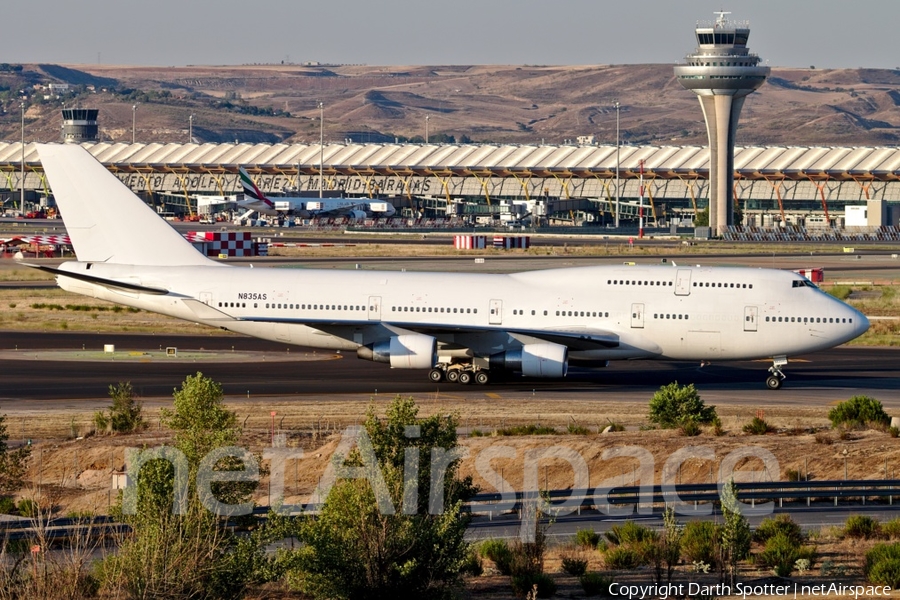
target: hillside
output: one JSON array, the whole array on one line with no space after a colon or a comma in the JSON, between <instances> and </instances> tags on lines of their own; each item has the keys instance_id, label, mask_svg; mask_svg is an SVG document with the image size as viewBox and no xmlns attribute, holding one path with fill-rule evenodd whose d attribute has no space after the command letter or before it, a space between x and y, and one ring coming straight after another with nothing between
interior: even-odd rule
<instances>
[{"instance_id":1,"label":"hillside","mask_svg":"<svg viewBox=\"0 0 900 600\"><path fill-rule=\"evenodd\" d=\"M357 142L405 140L421 141L428 121L430 142L446 140L512 143L562 143L582 135L594 135L597 143L615 143L615 100L621 102L621 135L625 142L705 146L706 134L699 102L674 79L672 65L541 66L325 66L267 65L167 67L139 67L108 65L23 65L19 71L0 64L0 139L20 139L20 89L32 94L26 110L26 138L42 141L58 141L62 104L98 107L104 140L131 142L133 107L138 142L187 142L190 114L197 142L317 142L319 137L318 101L325 103L325 139L338 141L350 138ZM739 145L891 145L900 142L900 71L861 69L824 70L775 68L766 84L746 101L738 134ZM68 82L75 93L45 100L34 85Z\"/></svg>"}]
</instances>

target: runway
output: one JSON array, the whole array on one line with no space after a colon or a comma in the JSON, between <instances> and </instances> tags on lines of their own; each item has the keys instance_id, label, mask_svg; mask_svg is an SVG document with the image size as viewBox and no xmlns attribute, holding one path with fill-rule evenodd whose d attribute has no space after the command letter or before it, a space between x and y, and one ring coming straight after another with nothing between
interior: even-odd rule
<instances>
[{"instance_id":1,"label":"runway","mask_svg":"<svg viewBox=\"0 0 900 600\"><path fill-rule=\"evenodd\" d=\"M695 383L707 403L719 404L823 406L861 393L880 399L887 409L900 409L900 379L897 375L900 348L868 347L841 347L803 357L791 357L783 390L771 391L764 387L769 361L750 361L714 364L702 368L696 363L664 361L621 361L599 370L571 369L568 377L561 380L524 379L516 376L486 386L431 383L421 370L392 370L385 365L357 359L352 353L342 355L237 336L195 336L4 332L0 336L0 411L4 404L22 408L25 402L37 409L44 400L95 400L107 397L108 385L129 380L143 398L168 397L186 376L199 371L221 383L227 396L279 397L285 400L320 401L369 394L430 394L438 392L487 400L491 395L518 396L538 393L545 397L567 401L598 400L646 401L658 387L676 380L682 384ZM46 349L92 349L101 354L104 344L115 344L117 350L139 353L177 347L181 357L126 360L46 360ZM212 357L196 357L199 350L216 351ZM234 351L240 360L227 356Z\"/></svg>"}]
</instances>

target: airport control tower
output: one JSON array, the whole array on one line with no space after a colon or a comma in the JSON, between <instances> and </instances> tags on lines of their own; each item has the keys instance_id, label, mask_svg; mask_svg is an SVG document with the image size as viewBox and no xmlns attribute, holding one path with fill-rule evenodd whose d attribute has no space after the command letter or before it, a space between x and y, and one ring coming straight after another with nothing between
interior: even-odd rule
<instances>
[{"instance_id":1,"label":"airport control tower","mask_svg":"<svg viewBox=\"0 0 900 600\"><path fill-rule=\"evenodd\" d=\"M735 135L740 113L746 96L761 86L770 72L769 67L760 65L760 57L749 52L747 45L750 30L748 24L735 22L728 19L729 12L717 12L718 18L712 23L698 22L695 32L698 46L694 53L686 56L686 64L675 66L675 76L683 86L698 95L706 122L710 149L710 179L709 222L713 232L718 235L724 234L726 226L733 225L733 192Z\"/></svg>"},{"instance_id":2,"label":"airport control tower","mask_svg":"<svg viewBox=\"0 0 900 600\"><path fill-rule=\"evenodd\" d=\"M62 110L63 120L63 139L64 143L80 143L88 141L99 141L98 113L99 109L81 108L65 108Z\"/></svg>"}]
</instances>

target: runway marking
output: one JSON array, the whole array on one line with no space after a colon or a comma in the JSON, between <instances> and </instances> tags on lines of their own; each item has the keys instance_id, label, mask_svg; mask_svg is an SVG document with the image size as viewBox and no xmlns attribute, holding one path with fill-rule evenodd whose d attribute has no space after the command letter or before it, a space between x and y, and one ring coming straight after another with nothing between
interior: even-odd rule
<instances>
[{"instance_id":1,"label":"runway marking","mask_svg":"<svg viewBox=\"0 0 900 600\"><path fill-rule=\"evenodd\" d=\"M488 398L497 399L503 398L500 394L492 392L489 392L485 394Z\"/></svg>"},{"instance_id":2,"label":"runway marking","mask_svg":"<svg viewBox=\"0 0 900 600\"><path fill-rule=\"evenodd\" d=\"M808 359L790 359L789 363L811 363L812 361ZM771 359L758 359L753 361L751 362L771 362Z\"/></svg>"}]
</instances>

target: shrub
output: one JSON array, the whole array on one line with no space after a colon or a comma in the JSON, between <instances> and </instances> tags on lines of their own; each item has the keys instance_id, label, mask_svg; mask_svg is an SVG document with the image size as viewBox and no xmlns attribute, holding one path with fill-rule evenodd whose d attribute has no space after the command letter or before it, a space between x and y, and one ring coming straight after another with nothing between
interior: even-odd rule
<instances>
[{"instance_id":1,"label":"shrub","mask_svg":"<svg viewBox=\"0 0 900 600\"><path fill-rule=\"evenodd\" d=\"M511 572L512 553L506 541L494 539L484 541L479 548L479 553L493 562L500 574L508 576Z\"/></svg>"},{"instance_id":2,"label":"shrub","mask_svg":"<svg viewBox=\"0 0 900 600\"><path fill-rule=\"evenodd\" d=\"M574 435L586 435L590 434L590 430L587 427L575 424L576 423L569 423L567 427L567 433Z\"/></svg>"},{"instance_id":3,"label":"shrub","mask_svg":"<svg viewBox=\"0 0 900 600\"><path fill-rule=\"evenodd\" d=\"M798 482L803 480L802 473L797 469L787 469L785 473L786 477L789 482Z\"/></svg>"},{"instance_id":4,"label":"shrub","mask_svg":"<svg viewBox=\"0 0 900 600\"><path fill-rule=\"evenodd\" d=\"M484 572L482 559L481 558L474 548L470 548L460 572L464 573L463 574L475 577L481 576Z\"/></svg>"},{"instance_id":5,"label":"shrub","mask_svg":"<svg viewBox=\"0 0 900 600\"><path fill-rule=\"evenodd\" d=\"M871 517L864 515L852 515L847 520L842 534L846 537L857 539L870 539L879 537L881 531L880 523Z\"/></svg>"},{"instance_id":6,"label":"shrub","mask_svg":"<svg viewBox=\"0 0 900 600\"><path fill-rule=\"evenodd\" d=\"M595 595L610 596L610 587L614 581L612 577L607 576L594 572L589 572L582 575L579 579L579 581L586 596L593 596Z\"/></svg>"},{"instance_id":7,"label":"shrub","mask_svg":"<svg viewBox=\"0 0 900 600\"><path fill-rule=\"evenodd\" d=\"M692 437L700 435L701 431L700 427L694 419L690 418L685 418L681 423L679 427L680 432L682 436L688 437Z\"/></svg>"},{"instance_id":8,"label":"shrub","mask_svg":"<svg viewBox=\"0 0 900 600\"><path fill-rule=\"evenodd\" d=\"M556 594L557 586L553 578L546 574L542 573L533 573L511 576L511 582L514 593L518 596L524 596L533 590L536 590L536 598L548 598Z\"/></svg>"},{"instance_id":9,"label":"shrub","mask_svg":"<svg viewBox=\"0 0 900 600\"><path fill-rule=\"evenodd\" d=\"M750 423L744 425L743 430L746 433L753 435L764 435L775 431L774 427L769 424L765 420L755 416Z\"/></svg>"},{"instance_id":10,"label":"shrub","mask_svg":"<svg viewBox=\"0 0 900 600\"><path fill-rule=\"evenodd\" d=\"M659 388L650 401L649 410L649 420L665 428L675 428L688 418L699 424L711 423L716 416L715 406L706 407L693 384L686 386L679 386L677 382Z\"/></svg>"},{"instance_id":11,"label":"shrub","mask_svg":"<svg viewBox=\"0 0 900 600\"><path fill-rule=\"evenodd\" d=\"M620 525L614 525L605 534L608 540L614 544L619 545L625 545L642 542L655 539L657 535L653 530L629 520Z\"/></svg>"},{"instance_id":12,"label":"shrub","mask_svg":"<svg viewBox=\"0 0 900 600\"><path fill-rule=\"evenodd\" d=\"M11 497L7 496L0 496L0 514L11 514L15 512L16 508L15 502Z\"/></svg>"},{"instance_id":13,"label":"shrub","mask_svg":"<svg viewBox=\"0 0 900 600\"><path fill-rule=\"evenodd\" d=\"M897 438L900 437L900 428L894 426L890 426L888 430L889 435L893 438Z\"/></svg>"},{"instance_id":14,"label":"shrub","mask_svg":"<svg viewBox=\"0 0 900 600\"><path fill-rule=\"evenodd\" d=\"M873 425L888 426L890 422L890 418L884 410L881 402L868 396L858 395L840 403L829 411L828 417L834 429L843 424L858 427Z\"/></svg>"},{"instance_id":15,"label":"shrub","mask_svg":"<svg viewBox=\"0 0 900 600\"><path fill-rule=\"evenodd\" d=\"M717 415L711 422L713 435L718 436L716 437L722 436L726 433L723 428L721 419Z\"/></svg>"},{"instance_id":16,"label":"shrub","mask_svg":"<svg viewBox=\"0 0 900 600\"><path fill-rule=\"evenodd\" d=\"M865 555L863 566L863 574L869 579L875 566L880 563L885 562L889 562L900 561L900 543L878 543L869 550Z\"/></svg>"},{"instance_id":17,"label":"shrub","mask_svg":"<svg viewBox=\"0 0 900 600\"><path fill-rule=\"evenodd\" d=\"M850 296L852 292L852 288L848 286L844 285L836 285L827 290L827 293L831 295L840 300L846 300Z\"/></svg>"},{"instance_id":18,"label":"shrub","mask_svg":"<svg viewBox=\"0 0 900 600\"><path fill-rule=\"evenodd\" d=\"M625 426L620 423L609 421L607 426L602 429L608 429L609 432L621 432L625 431Z\"/></svg>"},{"instance_id":19,"label":"shrub","mask_svg":"<svg viewBox=\"0 0 900 600\"><path fill-rule=\"evenodd\" d=\"M614 570L629 570L634 569L644 564L644 559L638 551L628 546L618 546L608 550L604 555L604 561L607 568Z\"/></svg>"},{"instance_id":20,"label":"shrub","mask_svg":"<svg viewBox=\"0 0 900 600\"><path fill-rule=\"evenodd\" d=\"M601 536L592 529L581 529L576 532L575 539L576 543L581 546L591 548L596 548Z\"/></svg>"},{"instance_id":21,"label":"shrub","mask_svg":"<svg viewBox=\"0 0 900 600\"><path fill-rule=\"evenodd\" d=\"M798 561L802 559L811 564L815 557L814 549L807 547L800 547L785 531L778 531L765 542L765 548L756 556L757 562L762 566L772 568L777 576L788 577L794 569Z\"/></svg>"},{"instance_id":22,"label":"shrub","mask_svg":"<svg viewBox=\"0 0 900 600\"><path fill-rule=\"evenodd\" d=\"M711 521L690 521L685 524L684 531L681 541L681 550L683 558L687 561L693 563L702 563L714 566L717 562L718 550L719 526Z\"/></svg>"},{"instance_id":23,"label":"shrub","mask_svg":"<svg viewBox=\"0 0 900 600\"><path fill-rule=\"evenodd\" d=\"M780 514L773 518L768 518L762 521L754 533L753 537L754 541L764 544L770 539L779 533L783 533L790 541L794 546L799 546L804 542L804 537L800 526L792 520L790 516L786 514Z\"/></svg>"},{"instance_id":24,"label":"shrub","mask_svg":"<svg viewBox=\"0 0 900 600\"><path fill-rule=\"evenodd\" d=\"M530 424L526 425L514 426L498 429L496 434L499 436L512 436L535 435L555 435L557 432L555 427Z\"/></svg>"},{"instance_id":25,"label":"shrub","mask_svg":"<svg viewBox=\"0 0 900 600\"><path fill-rule=\"evenodd\" d=\"M889 520L881 525L881 531L883 535L890 539L900 538L900 517Z\"/></svg>"},{"instance_id":26,"label":"shrub","mask_svg":"<svg viewBox=\"0 0 900 600\"><path fill-rule=\"evenodd\" d=\"M16 507L20 515L30 518L36 518L39 514L39 508L36 502L35 503L32 499L24 498L17 503Z\"/></svg>"},{"instance_id":27,"label":"shrub","mask_svg":"<svg viewBox=\"0 0 900 600\"><path fill-rule=\"evenodd\" d=\"M577 577L579 577L585 573L587 569L588 561L584 559L573 556L563 556L561 566L563 571L568 574Z\"/></svg>"},{"instance_id":28,"label":"shrub","mask_svg":"<svg viewBox=\"0 0 900 600\"><path fill-rule=\"evenodd\" d=\"M880 585L886 585L896 589L900 584L900 559L896 558L890 558L875 563L869 571L868 576L868 580L872 583Z\"/></svg>"}]
</instances>

